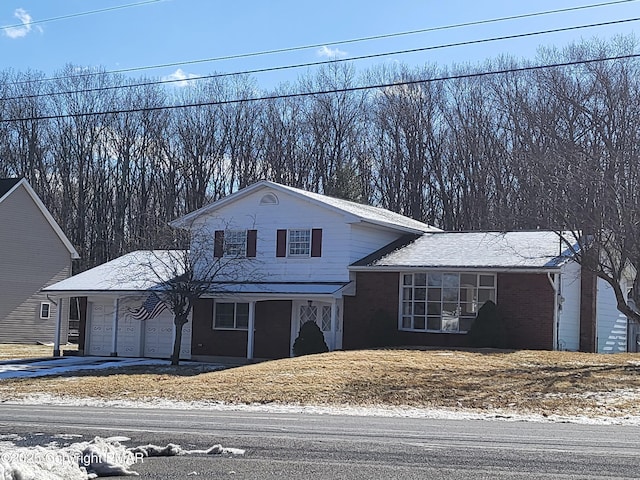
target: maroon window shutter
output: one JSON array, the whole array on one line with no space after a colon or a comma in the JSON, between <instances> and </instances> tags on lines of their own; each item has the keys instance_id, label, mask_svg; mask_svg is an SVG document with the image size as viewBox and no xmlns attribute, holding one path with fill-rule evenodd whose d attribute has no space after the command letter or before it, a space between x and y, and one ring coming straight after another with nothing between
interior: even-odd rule
<instances>
[{"instance_id":1,"label":"maroon window shutter","mask_svg":"<svg viewBox=\"0 0 640 480\"><path fill-rule=\"evenodd\" d=\"M278 229L277 234L276 257L286 257L286 248L287 230L282 230Z\"/></svg>"},{"instance_id":2,"label":"maroon window shutter","mask_svg":"<svg viewBox=\"0 0 640 480\"><path fill-rule=\"evenodd\" d=\"M321 257L322 247L322 229L312 229L311 244L311 257Z\"/></svg>"},{"instance_id":3,"label":"maroon window shutter","mask_svg":"<svg viewBox=\"0 0 640 480\"><path fill-rule=\"evenodd\" d=\"M214 238L214 257L219 258L223 257L224 247L224 230L216 230Z\"/></svg>"},{"instance_id":4,"label":"maroon window shutter","mask_svg":"<svg viewBox=\"0 0 640 480\"><path fill-rule=\"evenodd\" d=\"M257 237L257 230L247 230L247 236L246 257L256 257Z\"/></svg>"}]
</instances>

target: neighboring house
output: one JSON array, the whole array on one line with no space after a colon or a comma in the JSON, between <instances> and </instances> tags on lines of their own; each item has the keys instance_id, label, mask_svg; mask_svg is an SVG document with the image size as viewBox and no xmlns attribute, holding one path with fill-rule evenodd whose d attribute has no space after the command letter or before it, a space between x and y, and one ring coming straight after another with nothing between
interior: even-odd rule
<instances>
[{"instance_id":1,"label":"neighboring house","mask_svg":"<svg viewBox=\"0 0 640 480\"><path fill-rule=\"evenodd\" d=\"M69 277L72 271L72 260L79 258L76 251L30 185L25 179L11 178L0 180L0 267L0 342L18 343L53 342L56 328L57 306L46 293L39 291L44 287L51 285ZM68 322L62 322L60 336L66 339Z\"/></svg>"},{"instance_id":2,"label":"neighboring house","mask_svg":"<svg viewBox=\"0 0 640 480\"><path fill-rule=\"evenodd\" d=\"M484 301L494 300L507 318L510 347L519 348L600 351L598 336L611 338L611 351L618 351L625 342L625 335L619 332L617 311L605 302L609 297L599 282L562 251L560 239L554 232L449 233L389 211L321 195L263 180L172 222L173 227L191 230L194 239L205 233L206 241L192 241L191 252L205 252L210 261L239 261L250 266L231 277L220 276L216 292L199 299L184 330L181 358L205 359L215 357L272 358L289 357L302 322L316 321L330 350L390 345L468 346L467 331ZM60 297L82 297L80 349L86 354L105 355L169 357L173 340L172 314L166 309L152 319L138 320L141 305L155 306L149 293L158 283L157 278L139 278L139 264L165 265L172 251L150 252L134 252L44 289Z\"/></svg>"}]
</instances>

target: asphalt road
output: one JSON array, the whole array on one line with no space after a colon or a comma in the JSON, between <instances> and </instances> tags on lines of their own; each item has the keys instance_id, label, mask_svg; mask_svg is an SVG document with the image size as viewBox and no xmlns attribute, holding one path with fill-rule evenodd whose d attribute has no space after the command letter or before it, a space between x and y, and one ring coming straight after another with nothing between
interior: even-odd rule
<instances>
[{"instance_id":1,"label":"asphalt road","mask_svg":"<svg viewBox=\"0 0 640 480\"><path fill-rule=\"evenodd\" d=\"M85 437L123 435L132 438L128 445L177 443L186 448L205 448L220 442L223 446L247 449L244 456L208 456L204 455L148 459L131 467L146 479L218 478L279 480L294 479L615 479L640 478L640 427L605 426L497 421L444 420L210 411L13 405L0 404L0 434L16 433L26 436L31 444L46 444L54 434L81 434Z\"/></svg>"}]
</instances>

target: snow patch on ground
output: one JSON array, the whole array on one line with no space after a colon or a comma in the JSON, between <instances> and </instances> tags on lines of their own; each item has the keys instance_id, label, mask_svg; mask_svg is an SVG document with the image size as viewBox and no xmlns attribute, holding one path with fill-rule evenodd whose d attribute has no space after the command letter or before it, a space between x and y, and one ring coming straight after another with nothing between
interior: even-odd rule
<instances>
[{"instance_id":1,"label":"snow patch on ground","mask_svg":"<svg viewBox=\"0 0 640 480\"><path fill-rule=\"evenodd\" d=\"M10 363L0 364L0 379L17 378L28 378L52 375L59 375L71 372L85 370L98 370L112 368L118 368L145 365L169 365L170 361L164 360L129 358L131 359L123 358L81 357L65 357L48 360L36 361L25 363Z\"/></svg>"},{"instance_id":2,"label":"snow patch on ground","mask_svg":"<svg viewBox=\"0 0 640 480\"><path fill-rule=\"evenodd\" d=\"M0 480L85 480L108 476L139 476L131 467L145 458L155 456L168 456L198 454L235 455L243 455L245 450L223 447L217 444L206 450L187 450L176 444L170 444L165 447L150 445L129 448L121 443L130 440L126 437L113 437L104 439L97 437L90 441L79 442L63 447L51 444L46 446L26 447L18 447L9 441L0 446Z\"/></svg>"},{"instance_id":3,"label":"snow patch on ground","mask_svg":"<svg viewBox=\"0 0 640 480\"><path fill-rule=\"evenodd\" d=\"M569 423L600 425L640 425L640 416L627 415L623 416L587 415L528 414L501 409L483 411L461 408L421 408L397 406L342 406L275 404L231 404L220 402L188 402L159 399L150 399L143 401L121 400L106 400L90 398L61 397L44 394L35 394L16 399L8 400L3 403L12 404L91 406L89 407L199 410L250 412L283 414L300 413L323 415L368 416L439 419L448 420L493 420L518 422Z\"/></svg>"}]
</instances>

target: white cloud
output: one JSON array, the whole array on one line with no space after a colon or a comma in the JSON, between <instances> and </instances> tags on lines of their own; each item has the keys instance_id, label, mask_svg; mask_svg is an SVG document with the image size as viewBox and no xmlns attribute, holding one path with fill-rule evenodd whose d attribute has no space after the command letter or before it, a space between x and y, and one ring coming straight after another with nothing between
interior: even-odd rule
<instances>
[{"instance_id":1,"label":"white cloud","mask_svg":"<svg viewBox=\"0 0 640 480\"><path fill-rule=\"evenodd\" d=\"M162 77L162 81L167 81L174 82L174 85L180 87L189 86L189 80L199 78L199 76L194 74L190 74L183 71L183 70L179 68L174 72L167 76Z\"/></svg>"},{"instance_id":2,"label":"white cloud","mask_svg":"<svg viewBox=\"0 0 640 480\"><path fill-rule=\"evenodd\" d=\"M334 58L343 58L347 56L347 52L343 51L338 48L332 49L326 46L322 46L317 52L317 55L321 57Z\"/></svg>"},{"instance_id":3,"label":"white cloud","mask_svg":"<svg viewBox=\"0 0 640 480\"><path fill-rule=\"evenodd\" d=\"M14 16L19 19L22 25L5 27L2 29L4 34L8 37L13 39L20 38L24 37L31 32L33 28L32 23L32 17L25 9L19 8L14 11ZM42 29L40 27L36 27L38 31L42 32Z\"/></svg>"}]
</instances>

